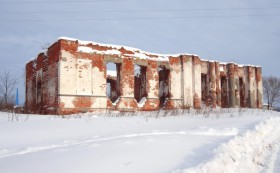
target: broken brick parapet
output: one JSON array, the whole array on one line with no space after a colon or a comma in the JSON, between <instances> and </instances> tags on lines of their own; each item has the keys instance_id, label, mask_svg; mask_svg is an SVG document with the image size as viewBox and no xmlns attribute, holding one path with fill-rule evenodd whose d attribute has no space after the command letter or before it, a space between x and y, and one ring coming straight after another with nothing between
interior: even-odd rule
<instances>
[{"instance_id":1,"label":"broken brick parapet","mask_svg":"<svg viewBox=\"0 0 280 173\"><path fill-rule=\"evenodd\" d=\"M57 40L59 41L53 45L57 45L56 44L60 46L61 50L64 50L73 54L75 54L77 52L78 48L78 41L70 41L62 39L59 39L61 40Z\"/></svg>"},{"instance_id":2,"label":"broken brick parapet","mask_svg":"<svg viewBox=\"0 0 280 173\"><path fill-rule=\"evenodd\" d=\"M65 114L103 110L107 109L125 111L149 111L161 109L194 108L199 110L202 106L221 107L256 107L260 108L262 103L262 88L261 67L238 65L234 63L221 63L217 61L202 60L199 56L189 54L167 55L155 54L124 46L109 45L82 41L71 39L61 38L48 48L46 52L40 53L36 59L26 64L26 107L28 111L32 113L49 114ZM113 64L116 68L114 73L111 73L108 64Z\"/></svg>"}]
</instances>

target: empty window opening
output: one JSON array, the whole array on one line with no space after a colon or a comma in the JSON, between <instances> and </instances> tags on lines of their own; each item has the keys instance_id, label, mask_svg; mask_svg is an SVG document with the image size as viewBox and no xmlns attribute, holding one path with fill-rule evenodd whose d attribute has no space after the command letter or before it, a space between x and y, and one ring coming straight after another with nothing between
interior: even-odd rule
<instances>
[{"instance_id":1,"label":"empty window opening","mask_svg":"<svg viewBox=\"0 0 280 173\"><path fill-rule=\"evenodd\" d=\"M201 74L201 94L202 98L201 96L202 102L204 102L204 104L207 100L207 74Z\"/></svg>"},{"instance_id":2,"label":"empty window opening","mask_svg":"<svg viewBox=\"0 0 280 173\"><path fill-rule=\"evenodd\" d=\"M170 96L169 85L170 71L168 68L167 70L165 66L161 66L158 68L159 76L159 94L160 106L161 108L164 107L165 104Z\"/></svg>"},{"instance_id":3,"label":"empty window opening","mask_svg":"<svg viewBox=\"0 0 280 173\"><path fill-rule=\"evenodd\" d=\"M228 81L226 77L224 76L222 76L221 79L221 107L224 108L228 108Z\"/></svg>"},{"instance_id":4,"label":"empty window opening","mask_svg":"<svg viewBox=\"0 0 280 173\"><path fill-rule=\"evenodd\" d=\"M36 92L36 98L37 104L42 102L42 89L41 78L39 78L38 80L37 78Z\"/></svg>"},{"instance_id":5,"label":"empty window opening","mask_svg":"<svg viewBox=\"0 0 280 173\"><path fill-rule=\"evenodd\" d=\"M146 67L144 66L134 65L134 97L137 101L138 102L143 98L147 96L146 87Z\"/></svg>"},{"instance_id":6,"label":"empty window opening","mask_svg":"<svg viewBox=\"0 0 280 173\"><path fill-rule=\"evenodd\" d=\"M240 92L239 90L240 96L240 107L245 108L246 107L245 92L245 84L243 80L243 78L239 78L239 86Z\"/></svg>"},{"instance_id":7,"label":"empty window opening","mask_svg":"<svg viewBox=\"0 0 280 173\"><path fill-rule=\"evenodd\" d=\"M121 64L109 62L109 63L106 64L106 73L107 77L106 82L106 94L109 99L113 102L115 102L118 98L120 94L119 90L120 82L120 66Z\"/></svg>"}]
</instances>

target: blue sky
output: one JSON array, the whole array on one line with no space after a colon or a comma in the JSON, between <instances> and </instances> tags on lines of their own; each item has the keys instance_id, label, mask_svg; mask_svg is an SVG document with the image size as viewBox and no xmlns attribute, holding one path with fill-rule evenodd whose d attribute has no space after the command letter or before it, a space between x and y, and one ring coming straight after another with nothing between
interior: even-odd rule
<instances>
[{"instance_id":1,"label":"blue sky","mask_svg":"<svg viewBox=\"0 0 280 173\"><path fill-rule=\"evenodd\" d=\"M45 44L54 42L57 38L63 36L103 43L125 45L156 53L189 53L198 54L201 58L229 62L259 65L263 66L263 75L273 75L279 77L280 57L280 1L274 0L237 0L233 1L227 0L199 0L195 1L185 0L88 0L81 1L75 0L57 0L49 1L43 0L39 1L33 0L20 1L16 0L8 1L0 0L0 7L0 60L0 73L5 69L11 71L15 77L19 78L19 86L21 102L23 102L24 88L23 80L25 63L36 56Z\"/></svg>"}]
</instances>

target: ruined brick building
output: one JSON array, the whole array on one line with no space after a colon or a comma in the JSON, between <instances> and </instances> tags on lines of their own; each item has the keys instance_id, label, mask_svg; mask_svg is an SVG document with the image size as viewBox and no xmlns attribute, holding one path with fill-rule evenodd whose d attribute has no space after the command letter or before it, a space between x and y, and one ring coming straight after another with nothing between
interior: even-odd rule
<instances>
[{"instance_id":1,"label":"ruined brick building","mask_svg":"<svg viewBox=\"0 0 280 173\"><path fill-rule=\"evenodd\" d=\"M199 109L205 106L213 107L232 108L239 107L258 108L262 108L262 82L261 67L248 65L238 65L234 63L222 63L215 61L204 60L196 55L185 54L175 55L162 55L149 53L137 49L122 46L108 45L89 42L66 38L60 38L48 48L46 52L40 53L37 58L31 61L26 64L26 110L32 113L49 114L65 114L92 111L104 109L108 109L126 111L142 110L144 111L157 110L161 108L166 109L187 108L191 107Z\"/></svg>"}]
</instances>

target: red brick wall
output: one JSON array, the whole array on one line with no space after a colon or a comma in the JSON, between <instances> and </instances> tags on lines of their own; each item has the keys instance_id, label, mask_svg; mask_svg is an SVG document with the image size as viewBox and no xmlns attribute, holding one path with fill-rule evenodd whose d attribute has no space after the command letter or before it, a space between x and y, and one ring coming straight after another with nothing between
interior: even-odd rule
<instances>
[{"instance_id":1,"label":"red brick wall","mask_svg":"<svg viewBox=\"0 0 280 173\"><path fill-rule=\"evenodd\" d=\"M92 60L92 68L98 69L100 76L106 80L106 62L112 62L120 64L119 73L119 85L114 84L113 88L118 91L120 98L117 104L113 105L109 98L104 97L106 102L102 109L127 110L131 111L136 110L156 110L160 108L159 89L159 77L158 66L165 65L170 71L168 75L168 80L170 89L168 95L169 99L163 108L168 109L173 109L182 107L182 101L179 97L184 97L184 91L182 81L178 81L179 77L174 78L170 75L183 75L183 65L184 61L181 61L179 57L169 57L169 61L157 61L158 55L143 54L155 59L143 59L134 57L134 52L123 47L117 50L126 55L104 55L93 53L88 53L78 52L79 42L75 41L61 39L49 47L47 52L39 54L36 59L26 64L26 108L28 112L44 114L65 114L92 111L96 111L92 107L98 98L93 95L83 96L74 94L72 103L75 107L70 109L66 107L64 102L60 101L59 84L59 62L62 57L62 50L77 58L81 59ZM214 107L218 106L227 107L238 105L238 99L240 94L243 100L251 101L249 97L245 93L246 87L242 88L240 82L240 77L245 80L241 82L244 86L255 76L257 84L259 88L256 88L256 105L260 108L262 103L261 80L261 69L253 67L239 67L235 64L220 65L218 62L203 61L204 64L203 69L208 81L202 91L203 102L207 105ZM134 76L134 65L137 64L146 67L146 94L135 92L135 88L140 85ZM192 77L191 81L197 80L201 80L201 70L196 70L197 67L201 67L202 61L199 57L189 55L192 62L192 68ZM193 107L197 109L201 108L201 93L198 93L202 87L198 84L194 84L190 95L193 99ZM104 51L115 49L107 46L90 43L84 46L95 50ZM38 93L38 81L41 81L42 90L42 102L37 101ZM144 96L148 98L143 107L139 107L135 98L139 101ZM250 106L253 104L246 103L240 103L241 107ZM255 68L254 75L251 68ZM107 87L102 84L98 87ZM226 85L221 86L221 83L225 84L226 81ZM225 68L221 72L220 68ZM247 70L248 77L245 76ZM221 75L223 79L221 82ZM212 99L207 100L208 97Z\"/></svg>"}]
</instances>

